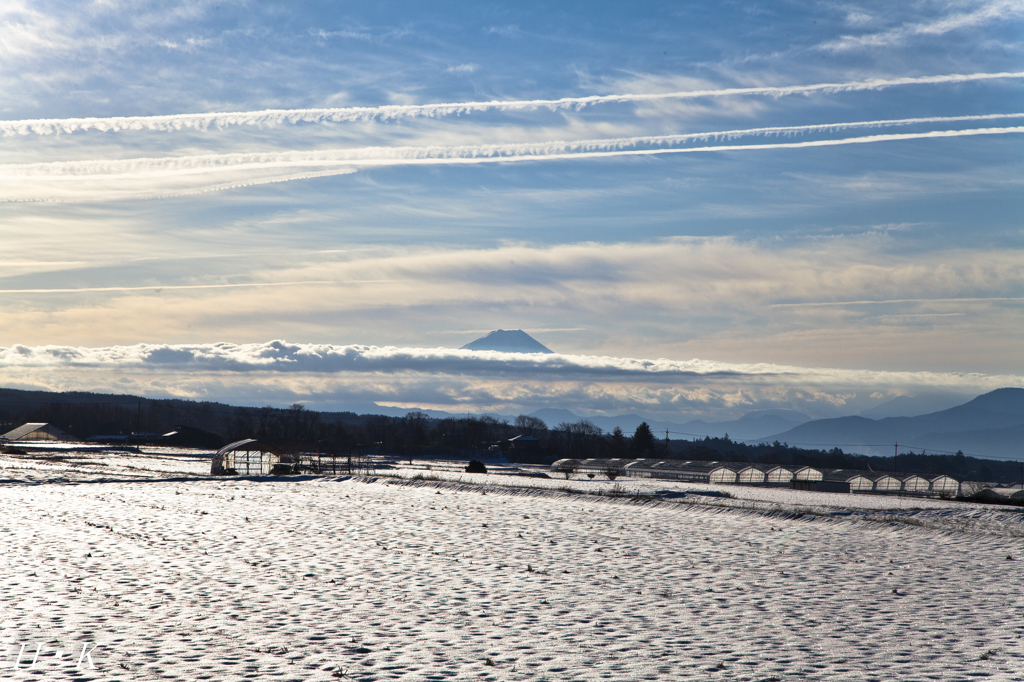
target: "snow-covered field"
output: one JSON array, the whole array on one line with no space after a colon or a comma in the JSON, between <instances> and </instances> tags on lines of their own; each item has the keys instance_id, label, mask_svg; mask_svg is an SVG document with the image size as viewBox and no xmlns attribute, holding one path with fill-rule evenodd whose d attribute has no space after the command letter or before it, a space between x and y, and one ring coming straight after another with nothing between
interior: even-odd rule
<instances>
[{"instance_id":1,"label":"snow-covered field","mask_svg":"<svg viewBox=\"0 0 1024 682\"><path fill-rule=\"evenodd\" d=\"M398 478L211 479L206 460L165 452L143 456L95 453L54 461L0 456L3 547L0 557L0 637L7 647L0 678L226 680L478 680L903 680L1024 679L1024 516L1013 509L927 500L723 487L733 499L681 493L712 490L711 486L622 479L616 497L583 492L613 492L613 482L429 473L445 480L408 480L424 471L397 469ZM75 669L84 642L98 644L83 665Z\"/></svg>"}]
</instances>

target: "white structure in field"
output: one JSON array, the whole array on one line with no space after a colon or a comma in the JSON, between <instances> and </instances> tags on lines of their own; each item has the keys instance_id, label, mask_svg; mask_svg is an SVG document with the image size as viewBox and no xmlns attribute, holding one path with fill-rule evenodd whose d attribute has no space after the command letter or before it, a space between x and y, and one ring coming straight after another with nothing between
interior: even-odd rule
<instances>
[{"instance_id":1,"label":"white structure in field","mask_svg":"<svg viewBox=\"0 0 1024 682\"><path fill-rule=\"evenodd\" d=\"M866 475L860 474L854 474L846 479L850 486L851 492L872 492L874 489L874 481Z\"/></svg>"},{"instance_id":2,"label":"white structure in field","mask_svg":"<svg viewBox=\"0 0 1024 682\"><path fill-rule=\"evenodd\" d=\"M71 435L52 425L45 423L27 423L0 436L0 441L6 441L10 442L19 441L71 441L75 440Z\"/></svg>"},{"instance_id":3,"label":"white structure in field","mask_svg":"<svg viewBox=\"0 0 1024 682\"><path fill-rule=\"evenodd\" d=\"M900 479L888 474L875 474L875 492L888 493L895 493L902 490L902 482Z\"/></svg>"},{"instance_id":4,"label":"white structure in field","mask_svg":"<svg viewBox=\"0 0 1024 682\"><path fill-rule=\"evenodd\" d=\"M551 465L551 471L569 476L581 474L592 478L612 472L611 478L618 475L698 483L788 487L833 492L958 496L962 485L957 479L946 475L929 477L907 473L894 474L846 469L827 469L808 466L776 466L729 462L652 459L629 460L625 459L561 459Z\"/></svg>"},{"instance_id":5,"label":"white structure in field","mask_svg":"<svg viewBox=\"0 0 1024 682\"><path fill-rule=\"evenodd\" d=\"M794 479L794 471L789 468L781 466L777 466L770 469L766 474L766 483L770 485L787 485Z\"/></svg>"},{"instance_id":6,"label":"white structure in field","mask_svg":"<svg viewBox=\"0 0 1024 682\"><path fill-rule=\"evenodd\" d=\"M737 483L751 485L763 485L766 481L766 472L758 467L752 466L748 466L738 471Z\"/></svg>"},{"instance_id":7,"label":"white structure in field","mask_svg":"<svg viewBox=\"0 0 1024 682\"><path fill-rule=\"evenodd\" d=\"M950 496L956 496L960 494L960 482L953 478L945 475L941 475L931 479L931 490L934 494Z\"/></svg>"},{"instance_id":8,"label":"white structure in field","mask_svg":"<svg viewBox=\"0 0 1024 682\"><path fill-rule=\"evenodd\" d=\"M267 475L271 473L275 464L279 463L279 457L254 439L244 439L227 445L220 449L214 456L211 463L211 475Z\"/></svg>"},{"instance_id":9,"label":"white structure in field","mask_svg":"<svg viewBox=\"0 0 1024 682\"><path fill-rule=\"evenodd\" d=\"M718 466L709 473L709 483L737 483L737 473L731 468L724 466Z\"/></svg>"},{"instance_id":10,"label":"white structure in field","mask_svg":"<svg viewBox=\"0 0 1024 682\"><path fill-rule=\"evenodd\" d=\"M929 493L931 486L931 482L927 479L921 476L914 474L904 474L899 477L902 478L903 484L902 490L905 492L916 493Z\"/></svg>"},{"instance_id":11,"label":"white structure in field","mask_svg":"<svg viewBox=\"0 0 1024 682\"><path fill-rule=\"evenodd\" d=\"M813 467L805 466L797 469L794 475L794 480L809 481L819 481L823 479L823 472Z\"/></svg>"},{"instance_id":12,"label":"white structure in field","mask_svg":"<svg viewBox=\"0 0 1024 682\"><path fill-rule=\"evenodd\" d=\"M1024 501L1024 489L1020 488L1013 488L995 487L993 488L986 488L981 492L981 496L992 499L1013 500L1019 500Z\"/></svg>"}]
</instances>

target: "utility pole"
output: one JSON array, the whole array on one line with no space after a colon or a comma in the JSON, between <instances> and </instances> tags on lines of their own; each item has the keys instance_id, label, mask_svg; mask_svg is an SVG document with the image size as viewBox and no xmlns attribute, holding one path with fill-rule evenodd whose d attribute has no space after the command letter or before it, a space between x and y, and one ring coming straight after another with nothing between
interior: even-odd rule
<instances>
[{"instance_id":1,"label":"utility pole","mask_svg":"<svg viewBox=\"0 0 1024 682\"><path fill-rule=\"evenodd\" d=\"M894 446L894 473L898 472L897 464L898 450L898 441Z\"/></svg>"},{"instance_id":2,"label":"utility pole","mask_svg":"<svg viewBox=\"0 0 1024 682\"><path fill-rule=\"evenodd\" d=\"M138 402L137 421L137 430L136 434L137 442L136 441L137 448L137 452L141 453L141 398Z\"/></svg>"}]
</instances>

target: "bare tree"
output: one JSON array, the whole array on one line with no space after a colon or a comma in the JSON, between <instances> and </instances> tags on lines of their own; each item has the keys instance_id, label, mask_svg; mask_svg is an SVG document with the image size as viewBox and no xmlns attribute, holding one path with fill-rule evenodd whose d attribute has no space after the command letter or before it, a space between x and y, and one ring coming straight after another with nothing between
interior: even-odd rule
<instances>
[{"instance_id":1,"label":"bare tree","mask_svg":"<svg viewBox=\"0 0 1024 682\"><path fill-rule=\"evenodd\" d=\"M544 421L536 417L521 414L516 417L514 422L514 426L519 435L525 435L541 440L548 434L548 428Z\"/></svg>"},{"instance_id":2,"label":"bare tree","mask_svg":"<svg viewBox=\"0 0 1024 682\"><path fill-rule=\"evenodd\" d=\"M601 436L601 430L586 418L572 423L563 422L558 425L557 431L561 438L563 447L566 454L573 459L585 459L591 457L597 449L599 440Z\"/></svg>"}]
</instances>

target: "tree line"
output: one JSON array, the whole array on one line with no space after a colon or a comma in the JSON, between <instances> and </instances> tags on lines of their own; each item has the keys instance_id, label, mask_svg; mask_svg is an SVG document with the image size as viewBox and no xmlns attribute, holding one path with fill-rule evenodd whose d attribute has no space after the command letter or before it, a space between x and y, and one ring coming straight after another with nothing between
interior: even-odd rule
<instances>
[{"instance_id":1,"label":"tree line","mask_svg":"<svg viewBox=\"0 0 1024 682\"><path fill-rule=\"evenodd\" d=\"M586 419L549 426L537 417L522 414L512 419L489 416L473 416L434 418L417 411L401 417L307 410L301 403L286 408L230 406L218 403L81 393L60 394L0 389L0 434L27 422L47 422L79 438L166 433L182 425L207 432L222 443L251 437L286 450L373 453L407 456L444 456L473 458L501 455L514 462L548 464L562 458L660 458L686 460L746 462L758 464L943 474L978 480L1019 480L1020 463L955 455L926 455L904 452L895 458L845 453L840 449L810 450L779 443L740 443L725 437L670 441L657 438L645 422L628 436L618 428L608 434ZM516 436L535 438L529 445L513 447L510 440Z\"/></svg>"}]
</instances>

